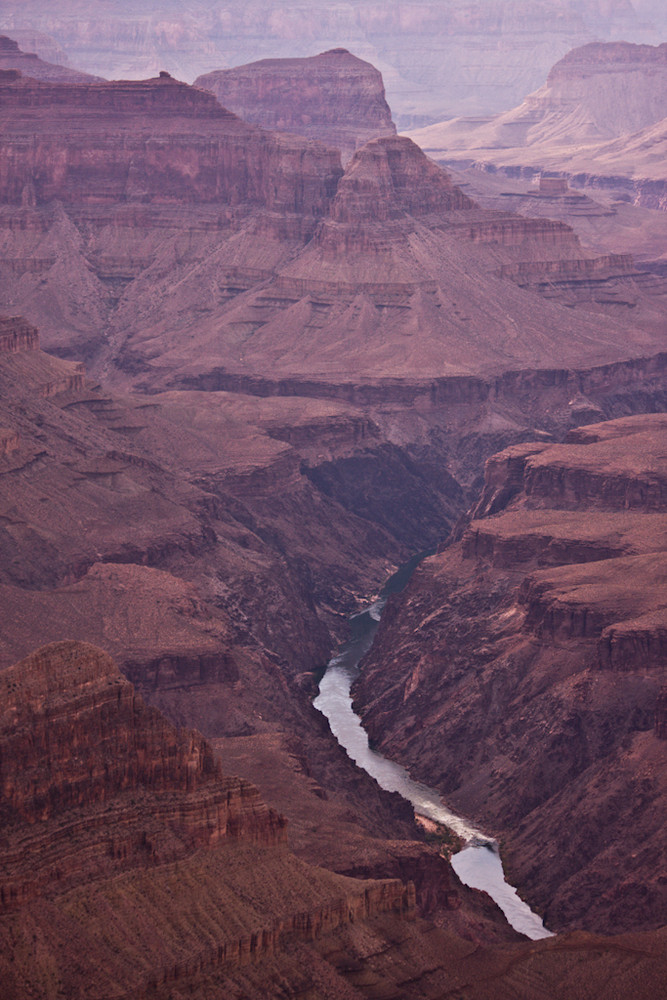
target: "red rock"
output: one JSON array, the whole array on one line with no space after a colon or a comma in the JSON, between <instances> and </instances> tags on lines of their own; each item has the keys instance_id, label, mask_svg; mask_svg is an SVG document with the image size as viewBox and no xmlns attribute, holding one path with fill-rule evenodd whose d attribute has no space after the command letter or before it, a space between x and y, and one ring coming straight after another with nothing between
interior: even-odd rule
<instances>
[{"instance_id":1,"label":"red rock","mask_svg":"<svg viewBox=\"0 0 667 1000\"><path fill-rule=\"evenodd\" d=\"M659 414L574 429L565 444L525 444L508 449L488 462L486 492L461 540L421 566L402 601L390 603L356 689L355 700L373 740L447 795L450 802L509 839L508 862L520 888L535 899L555 928L592 926L609 932L664 924L667 902L661 877L665 854L660 832L667 807L662 736L663 689L667 675L667 560L667 506L661 485L665 473L664 416ZM632 909L623 906L625 892L639 894ZM645 850L633 851L639 836ZM615 879L608 880L612 857Z\"/></svg>"},{"instance_id":2,"label":"red rock","mask_svg":"<svg viewBox=\"0 0 667 1000\"><path fill-rule=\"evenodd\" d=\"M26 185L31 185L31 201L38 205L57 197L61 202L103 204L129 200L139 203L218 202L233 206L255 205L277 212L322 215L340 174L336 153L292 139L279 138L245 124L219 105L212 95L178 82L168 76L145 81L82 85L39 82L21 78L0 83L0 106L10 128L5 132L6 156L0 176L0 197L4 202L21 204ZM293 176L296 166L303 178L298 193L293 187ZM31 151L27 148L36 133L41 140ZM61 160L65 143L67 147L64 168Z\"/></svg>"},{"instance_id":3,"label":"red rock","mask_svg":"<svg viewBox=\"0 0 667 1000\"><path fill-rule=\"evenodd\" d=\"M222 105L249 122L272 129L294 133L319 140L342 151L345 159L370 139L380 135L394 135L396 131L385 97L381 74L371 64L359 59L344 49L333 49L319 55L303 59L267 59L230 69L211 72L197 78L193 85L212 92Z\"/></svg>"}]
</instances>

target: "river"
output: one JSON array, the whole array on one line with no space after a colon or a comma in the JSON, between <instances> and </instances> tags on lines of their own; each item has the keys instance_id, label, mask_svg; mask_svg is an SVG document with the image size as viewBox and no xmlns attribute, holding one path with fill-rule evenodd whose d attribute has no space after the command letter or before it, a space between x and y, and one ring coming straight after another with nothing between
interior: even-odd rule
<instances>
[{"instance_id":1,"label":"river","mask_svg":"<svg viewBox=\"0 0 667 1000\"><path fill-rule=\"evenodd\" d=\"M364 769L386 790L399 793L413 805L415 813L451 828L465 841L465 847L451 858L451 863L462 882L469 886L487 891L504 913L508 921L517 931L534 940L550 936L540 917L534 913L505 879L496 841L447 808L437 791L412 779L405 768L370 749L367 735L358 716L353 712L350 690L359 669L359 662L371 646L386 598L382 597L366 610L350 619L351 633L349 641L330 661L320 683L319 694L314 702L315 707L327 717L333 734L355 762ZM401 589L417 561L415 560L389 581L384 593L395 592Z\"/></svg>"}]
</instances>

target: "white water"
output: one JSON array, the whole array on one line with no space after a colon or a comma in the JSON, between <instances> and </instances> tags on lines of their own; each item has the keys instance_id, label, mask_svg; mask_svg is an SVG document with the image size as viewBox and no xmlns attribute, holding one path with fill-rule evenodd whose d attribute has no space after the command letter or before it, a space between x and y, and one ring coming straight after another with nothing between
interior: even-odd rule
<instances>
[{"instance_id":1,"label":"white water","mask_svg":"<svg viewBox=\"0 0 667 1000\"><path fill-rule=\"evenodd\" d=\"M520 898L515 889L506 882L496 842L446 807L437 791L412 779L405 768L370 749L367 734L352 709L350 689L358 670L359 661L371 645L385 600L379 600L351 620L353 634L351 639L329 663L320 684L319 694L313 705L327 717L333 733L352 759L363 768L386 790L399 793L413 805L416 813L453 829L466 843L464 849L452 857L451 863L462 882L469 886L487 891L504 913L508 921L516 930L533 939L551 936L542 921Z\"/></svg>"}]
</instances>

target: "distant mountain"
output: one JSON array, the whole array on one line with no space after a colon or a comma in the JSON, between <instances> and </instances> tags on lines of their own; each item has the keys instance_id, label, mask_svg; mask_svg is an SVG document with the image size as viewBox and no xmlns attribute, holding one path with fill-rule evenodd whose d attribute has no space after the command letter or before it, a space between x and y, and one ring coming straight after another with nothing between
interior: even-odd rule
<instances>
[{"instance_id":1,"label":"distant mountain","mask_svg":"<svg viewBox=\"0 0 667 1000\"><path fill-rule=\"evenodd\" d=\"M23 52L16 41L4 35L0 35L0 70L17 70L23 75L40 80L64 83L81 83L98 81L100 78L59 65L43 61L36 54Z\"/></svg>"},{"instance_id":2,"label":"distant mountain","mask_svg":"<svg viewBox=\"0 0 667 1000\"><path fill-rule=\"evenodd\" d=\"M655 47L625 43L595 43L573 50L552 68L544 85L514 109L489 119L460 118L409 133L431 156L448 161L471 160L510 172L556 171L582 181L589 179L613 187L613 178L628 178L636 190L639 200L650 207L667 206L667 118L667 43Z\"/></svg>"},{"instance_id":3,"label":"distant mountain","mask_svg":"<svg viewBox=\"0 0 667 1000\"><path fill-rule=\"evenodd\" d=\"M574 47L598 40L620 40L655 44L666 38L667 14L664 5L648 0L484 0L349 0L341 5L324 0L229 0L223 6L203 4L198 0L144 0L140 5L128 0L71 0L66 4L54 4L48 0L2 0L0 29L11 35L11 28L31 29L50 34L68 54L71 64L108 78L144 78L164 69L189 82L204 73L267 58L302 57L343 45L381 70L398 127L413 127L455 115L497 113L515 105L543 81L550 66Z\"/></svg>"}]
</instances>

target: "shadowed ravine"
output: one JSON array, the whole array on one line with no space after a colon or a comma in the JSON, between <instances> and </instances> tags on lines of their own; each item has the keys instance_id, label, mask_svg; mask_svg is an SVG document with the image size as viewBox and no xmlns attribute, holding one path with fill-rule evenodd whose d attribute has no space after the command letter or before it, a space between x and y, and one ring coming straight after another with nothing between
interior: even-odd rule
<instances>
[{"instance_id":1,"label":"shadowed ravine","mask_svg":"<svg viewBox=\"0 0 667 1000\"><path fill-rule=\"evenodd\" d=\"M370 749L368 737L359 718L353 711L350 690L359 668L359 663L372 644L386 599L382 596L365 611L351 618L351 638L331 660L323 677L314 705L328 719L332 732L351 758L371 775L383 789L399 793L412 804L417 814L453 829L466 843L464 849L452 857L452 866L461 880L468 886L486 891L503 911L509 923L519 932L534 940L550 936L542 921L528 906L505 880L496 842L446 807L437 791L411 779L405 768ZM415 560L392 578L385 593L400 591L415 564Z\"/></svg>"}]
</instances>

